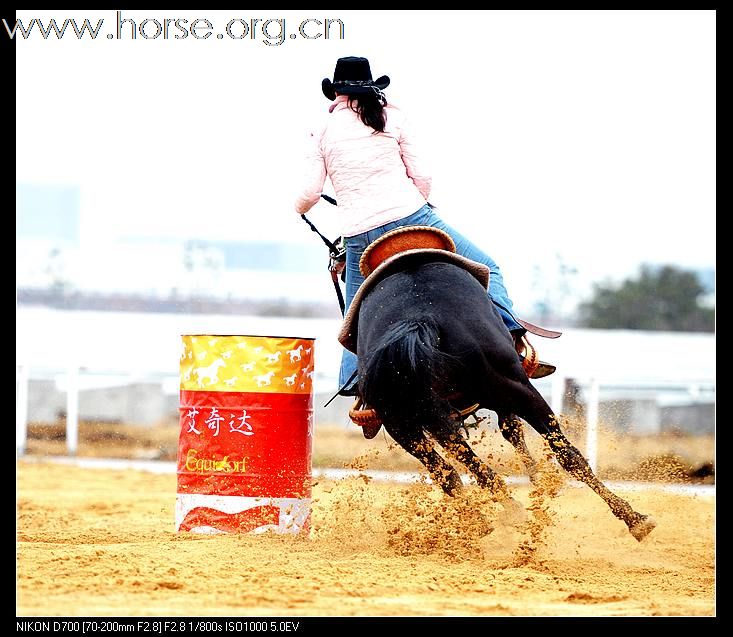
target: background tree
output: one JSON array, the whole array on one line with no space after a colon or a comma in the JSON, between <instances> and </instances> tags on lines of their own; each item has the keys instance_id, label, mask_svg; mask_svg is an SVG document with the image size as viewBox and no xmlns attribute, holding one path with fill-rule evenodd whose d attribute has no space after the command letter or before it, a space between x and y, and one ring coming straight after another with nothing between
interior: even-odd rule
<instances>
[{"instance_id":1,"label":"background tree","mask_svg":"<svg viewBox=\"0 0 733 637\"><path fill-rule=\"evenodd\" d=\"M579 305L579 324L585 327L615 329L633 329L704 332L715 331L715 310L700 303L707 292L695 272L685 270L669 265L659 267L643 264L637 277L627 279L617 285L606 283L594 284L591 299Z\"/></svg>"}]
</instances>

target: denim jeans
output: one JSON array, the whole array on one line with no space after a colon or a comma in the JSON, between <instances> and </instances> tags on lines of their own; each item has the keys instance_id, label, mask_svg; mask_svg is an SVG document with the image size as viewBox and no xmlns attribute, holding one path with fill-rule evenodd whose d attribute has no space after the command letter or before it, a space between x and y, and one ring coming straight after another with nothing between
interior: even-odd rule
<instances>
[{"instance_id":1,"label":"denim jeans","mask_svg":"<svg viewBox=\"0 0 733 637\"><path fill-rule=\"evenodd\" d=\"M345 238L346 254L345 305L347 310L364 279L359 269L359 262L362 254L368 245L387 232L403 226L419 225L436 227L448 233L454 241L457 253L469 259L487 265L490 270L488 296L494 303L506 326L510 331L517 330L525 331L513 315L513 304L505 287L500 269L493 259L462 235L443 222L430 205L426 204L416 212L406 217L360 234ZM357 369L357 356L344 348L339 377L339 387L343 386ZM355 377L345 390L352 390L357 382Z\"/></svg>"}]
</instances>

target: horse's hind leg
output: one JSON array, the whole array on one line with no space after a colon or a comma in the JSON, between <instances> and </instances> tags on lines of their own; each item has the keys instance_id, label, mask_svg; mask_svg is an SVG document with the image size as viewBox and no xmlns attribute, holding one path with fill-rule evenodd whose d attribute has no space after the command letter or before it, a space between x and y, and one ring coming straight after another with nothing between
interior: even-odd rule
<instances>
[{"instance_id":1,"label":"horse's hind leg","mask_svg":"<svg viewBox=\"0 0 733 637\"><path fill-rule=\"evenodd\" d=\"M657 524L651 517L638 513L624 500L609 490L595 475L579 450L570 443L561 430L552 410L532 386L526 386L522 412L517 410L518 414L537 430L547 441L562 467L572 476L588 485L606 502L614 515L625 523L633 536L640 542Z\"/></svg>"},{"instance_id":2,"label":"horse's hind leg","mask_svg":"<svg viewBox=\"0 0 733 637\"><path fill-rule=\"evenodd\" d=\"M451 431L432 431L430 432L443 448L465 466L476 478L477 482L480 487L489 489L500 500L504 500L510 497L509 491L503 479L497 474L477 456L460 433Z\"/></svg>"},{"instance_id":3,"label":"horse's hind leg","mask_svg":"<svg viewBox=\"0 0 733 637\"><path fill-rule=\"evenodd\" d=\"M507 524L517 524L526 521L526 512L523 505L511 495L505 481L478 457L463 436L457 432L445 430L431 433L444 449L464 465L476 478L477 482L480 487L488 489L503 507L504 512L501 518Z\"/></svg>"},{"instance_id":4,"label":"horse's hind leg","mask_svg":"<svg viewBox=\"0 0 733 637\"><path fill-rule=\"evenodd\" d=\"M515 449L526 469L530 479L533 483L537 472L537 463L531 455L526 445L523 429L523 423L513 414L499 413L499 428L503 436Z\"/></svg>"},{"instance_id":5,"label":"horse's hind leg","mask_svg":"<svg viewBox=\"0 0 733 637\"><path fill-rule=\"evenodd\" d=\"M445 493L451 496L456 496L463 488L460 476L454 467L443 459L436 451L432 443L426 438L422 432L408 432L401 428L385 425L385 428L394 440L409 453L419 460L427 469L433 481L440 486Z\"/></svg>"}]
</instances>

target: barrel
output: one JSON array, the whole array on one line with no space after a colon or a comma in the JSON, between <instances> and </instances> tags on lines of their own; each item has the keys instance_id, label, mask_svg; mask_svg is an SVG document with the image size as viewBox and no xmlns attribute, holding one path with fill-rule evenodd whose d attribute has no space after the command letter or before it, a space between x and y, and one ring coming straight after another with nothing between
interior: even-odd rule
<instances>
[{"instance_id":1,"label":"barrel","mask_svg":"<svg viewBox=\"0 0 733 637\"><path fill-rule=\"evenodd\" d=\"M182 336L180 367L180 428L177 465L176 530L200 533L260 533L268 530L289 534L308 533L310 527L311 467L313 412L314 339L293 337L197 334Z\"/></svg>"}]
</instances>

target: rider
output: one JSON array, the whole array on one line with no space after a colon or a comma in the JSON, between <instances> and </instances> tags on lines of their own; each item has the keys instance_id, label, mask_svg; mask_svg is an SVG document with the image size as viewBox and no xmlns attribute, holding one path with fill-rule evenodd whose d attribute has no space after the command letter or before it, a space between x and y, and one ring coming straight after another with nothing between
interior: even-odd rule
<instances>
[{"instance_id":1,"label":"rider","mask_svg":"<svg viewBox=\"0 0 733 637\"><path fill-rule=\"evenodd\" d=\"M428 200L431 188L431 178L421 161L408 121L402 111L386 101L383 91L391 81L386 75L373 80L368 59L361 57L344 57L337 60L333 80L322 79L322 92L331 102L327 124L312 134L307 178L295 205L297 213L304 214L319 201L326 177L330 178L337 197L346 253L346 310L364 279L359 268L360 257L369 244L390 230L405 226L417 225L438 227L448 233L454 241L457 254L489 266L490 276L488 293L513 337L520 357L525 351L526 330L517 320L499 268L492 258L458 232L444 223ZM357 396L357 357L344 349L339 377L340 395ZM536 369L529 369L531 378L539 378L555 372L555 366L540 362Z\"/></svg>"}]
</instances>

